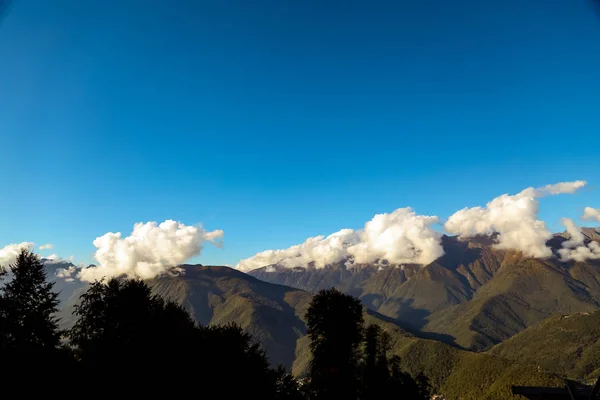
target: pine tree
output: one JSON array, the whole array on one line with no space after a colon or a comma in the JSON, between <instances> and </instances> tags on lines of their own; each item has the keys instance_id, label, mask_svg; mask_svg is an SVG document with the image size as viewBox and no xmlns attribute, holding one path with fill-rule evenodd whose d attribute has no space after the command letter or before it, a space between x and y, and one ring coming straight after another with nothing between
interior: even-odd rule
<instances>
[{"instance_id":1,"label":"pine tree","mask_svg":"<svg viewBox=\"0 0 600 400\"><path fill-rule=\"evenodd\" d=\"M60 342L61 334L55 314L58 310L58 294L52 291L54 282L48 282L44 266L37 256L28 250L22 250L15 262L10 268L13 278L4 286L1 296L1 304L3 317L2 332L5 350L21 358L42 353L52 352L58 349Z\"/></svg>"},{"instance_id":2,"label":"pine tree","mask_svg":"<svg viewBox=\"0 0 600 400\"><path fill-rule=\"evenodd\" d=\"M0 373L3 379L3 388L9 392L16 390L24 397L36 396L44 392L49 384L53 384L59 376L70 373L72 359L68 351L60 346L61 334L55 314L58 310L58 295L53 290L53 282L48 282L44 266L36 255L24 249L18 256L14 264L10 266L10 279L4 286L0 294ZM22 381L25 371L28 380L34 384L23 385Z\"/></svg>"}]
</instances>

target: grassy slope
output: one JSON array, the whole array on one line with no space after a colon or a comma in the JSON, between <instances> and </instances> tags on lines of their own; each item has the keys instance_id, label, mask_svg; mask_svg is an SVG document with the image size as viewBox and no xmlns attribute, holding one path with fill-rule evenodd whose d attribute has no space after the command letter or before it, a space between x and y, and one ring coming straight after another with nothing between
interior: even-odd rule
<instances>
[{"instance_id":1,"label":"grassy slope","mask_svg":"<svg viewBox=\"0 0 600 400\"><path fill-rule=\"evenodd\" d=\"M530 327L502 343L497 345L488 352L490 354L514 360L522 360L576 380L595 380L600 373L600 310L593 313L579 313L566 316L554 315Z\"/></svg>"},{"instance_id":2,"label":"grassy slope","mask_svg":"<svg viewBox=\"0 0 600 400\"><path fill-rule=\"evenodd\" d=\"M562 386L562 380L554 375L541 370L533 366L507 360L487 354L465 351L437 341L421 339L405 332L396 326L379 318L373 312L365 315L366 324L374 323L383 327L392 337L393 353L401 356L403 369L414 375L423 372L429 377L436 393L444 394L448 399L475 400L504 400L521 398L511 394L511 385ZM306 336L299 339L296 350L297 357L293 367L293 373L300 377L307 373L310 361L309 340Z\"/></svg>"},{"instance_id":3,"label":"grassy slope","mask_svg":"<svg viewBox=\"0 0 600 400\"><path fill-rule=\"evenodd\" d=\"M456 343L463 347L475 350L485 350L555 313L566 314L592 311L598 309L598 282L593 275L596 268L592 265L566 267L555 262L526 258L514 253L505 257L501 267L494 277L480 288L471 300L437 312L428 317L428 322L424 327L424 331L443 333L456 337Z\"/></svg>"}]
</instances>

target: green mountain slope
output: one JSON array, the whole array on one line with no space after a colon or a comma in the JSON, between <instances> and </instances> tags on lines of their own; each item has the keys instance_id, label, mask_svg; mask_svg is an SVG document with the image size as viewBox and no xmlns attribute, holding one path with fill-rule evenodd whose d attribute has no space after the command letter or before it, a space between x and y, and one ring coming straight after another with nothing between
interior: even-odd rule
<instances>
[{"instance_id":1,"label":"green mountain slope","mask_svg":"<svg viewBox=\"0 0 600 400\"><path fill-rule=\"evenodd\" d=\"M484 350L508 338L526 328L556 313L564 314L597 310L600 304L597 294L599 289L598 282L594 277L584 280L578 279L572 275L588 275L597 273L597 267L592 264L573 266L561 264L555 261L526 258L517 253L507 255L497 273L477 291L471 300L433 314L428 317L428 323L423 327L424 331L442 333L452 336L460 346L476 350Z\"/></svg>"},{"instance_id":2,"label":"green mountain slope","mask_svg":"<svg viewBox=\"0 0 600 400\"><path fill-rule=\"evenodd\" d=\"M539 366L544 369L577 380L595 380L600 374L600 310L592 313L579 313L568 315L554 315L524 330L518 334L492 348L488 353L497 356L513 360L518 360Z\"/></svg>"},{"instance_id":3,"label":"green mountain slope","mask_svg":"<svg viewBox=\"0 0 600 400\"><path fill-rule=\"evenodd\" d=\"M406 265L402 266L362 266L348 270L341 264L318 269L309 267L290 269L274 266L253 271L249 274L274 283L283 283L308 290L334 286L361 299L365 305L394 320L421 337L436 338L467 349L483 351L553 314L565 314L594 311L600 307L600 262L596 260L583 263L562 263L556 258L542 260L523 256L520 252L494 249L492 238L480 237L462 241L455 237L444 236L442 242L446 254L427 266ZM569 236L563 233L554 236L548 244L556 251ZM584 228L586 240L600 240L600 232L595 229Z\"/></svg>"},{"instance_id":4,"label":"green mountain slope","mask_svg":"<svg viewBox=\"0 0 600 400\"><path fill-rule=\"evenodd\" d=\"M311 296L306 292L279 285L269 284L227 267L195 266L185 265L185 274L174 276L165 276L151 280L149 284L154 293L182 304L199 323L204 325L236 323L262 344L273 364L291 365L295 357L296 342L305 332L305 326L300 317L303 310L308 306Z\"/></svg>"},{"instance_id":5,"label":"green mountain slope","mask_svg":"<svg viewBox=\"0 0 600 400\"><path fill-rule=\"evenodd\" d=\"M560 378L535 366L503 359L492 355L461 350L441 342L419 338L407 333L392 323L385 321L374 312L368 312L365 316L366 324L374 323L379 325L390 334L393 353L401 357L402 368L415 376L423 371L429 378L435 393L442 394L449 400L501 400L518 399L522 397L512 395L511 385L560 387L564 384ZM310 361L309 340L306 336L298 340L297 357L292 370L296 376L304 376L307 372Z\"/></svg>"},{"instance_id":6,"label":"green mountain slope","mask_svg":"<svg viewBox=\"0 0 600 400\"><path fill-rule=\"evenodd\" d=\"M312 295L304 291L262 281L233 269L225 267L213 267L186 265L184 274L173 276L165 276L148 281L154 293L171 299L183 305L197 321L203 324L221 324L233 322L239 324L261 342L273 364L281 363L292 367L295 374L302 377L307 372L311 357L306 329L303 319ZM485 354L468 352L437 341L422 339L408 333L381 314L365 308L365 322L381 325L392 337L393 352L402 357L403 368L415 375L423 371L428 375L437 392L445 395L449 399L513 399L509 389L512 384L533 385L561 385L561 381L552 375L536 368ZM66 303L63 315L69 315L80 292Z\"/></svg>"}]
</instances>

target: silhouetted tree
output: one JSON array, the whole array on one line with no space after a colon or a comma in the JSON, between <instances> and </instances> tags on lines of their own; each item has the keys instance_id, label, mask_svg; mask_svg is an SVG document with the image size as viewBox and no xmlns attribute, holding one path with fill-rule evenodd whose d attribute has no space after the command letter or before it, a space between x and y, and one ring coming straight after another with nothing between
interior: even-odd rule
<instances>
[{"instance_id":1,"label":"silhouetted tree","mask_svg":"<svg viewBox=\"0 0 600 400\"><path fill-rule=\"evenodd\" d=\"M50 381L57 374L57 370L66 368L63 362L68 359L60 345L61 335L55 314L58 310L58 295L53 290L53 282L48 282L44 266L37 256L28 250L22 250L18 255L15 262L10 267L10 278L3 287L0 294L0 360L4 387L18 384L14 378L27 371L29 379L37 379L37 385L29 385L21 388L21 394L33 392L46 382ZM1 275L5 278L7 272L3 269Z\"/></svg>"},{"instance_id":2,"label":"silhouetted tree","mask_svg":"<svg viewBox=\"0 0 600 400\"><path fill-rule=\"evenodd\" d=\"M430 387L428 378L422 373L418 375L416 381L411 375L406 372L401 370L400 363L401 359L397 356L392 356L389 361L391 377L388 389L388 391L395 393L402 393L402 398L409 400L426 400L430 398Z\"/></svg>"},{"instance_id":3,"label":"silhouetted tree","mask_svg":"<svg viewBox=\"0 0 600 400\"><path fill-rule=\"evenodd\" d=\"M305 397L303 393L299 383L291 373L288 372L281 366L276 370L277 376L275 399L278 400L303 400Z\"/></svg>"},{"instance_id":4,"label":"silhouetted tree","mask_svg":"<svg viewBox=\"0 0 600 400\"><path fill-rule=\"evenodd\" d=\"M2 330L5 337L7 348L25 354L42 351L58 349L61 335L55 314L58 310L58 294L52 291L54 283L48 282L45 268L37 256L27 250L22 250L17 257L16 261L11 267L12 279L6 283L2 291L2 303L5 319Z\"/></svg>"},{"instance_id":5,"label":"silhouetted tree","mask_svg":"<svg viewBox=\"0 0 600 400\"><path fill-rule=\"evenodd\" d=\"M387 354L390 348L389 341L389 335L381 330L379 326L372 324L367 327L365 335L365 350L363 367L362 372L362 382L361 399L378 399L387 394L388 394L391 377L389 369Z\"/></svg>"},{"instance_id":6,"label":"silhouetted tree","mask_svg":"<svg viewBox=\"0 0 600 400\"><path fill-rule=\"evenodd\" d=\"M335 289L321 290L313 297L306 315L308 332L311 342L312 359L310 369L311 392L313 397L320 399L356 399L359 387L358 380L358 365L360 353L359 348L363 335L363 323L362 306L356 298L342 293Z\"/></svg>"},{"instance_id":7,"label":"silhouetted tree","mask_svg":"<svg viewBox=\"0 0 600 400\"><path fill-rule=\"evenodd\" d=\"M277 376L276 372L269 367L268 359L258 343L254 343L251 336L234 323L223 326L212 326L201 328L203 340L200 355L208 361L203 372L205 376L209 377L209 382L220 388L218 393L226 398L232 398L247 396L254 398L271 399L275 398Z\"/></svg>"},{"instance_id":8,"label":"silhouetted tree","mask_svg":"<svg viewBox=\"0 0 600 400\"><path fill-rule=\"evenodd\" d=\"M7 325L6 320L6 312L4 302L4 297L2 291L0 291L0 358L4 357L6 353L8 343L8 339L6 329ZM0 284L3 281L7 273L5 268L0 264ZM3 370L1 365L0 367L0 372Z\"/></svg>"},{"instance_id":9,"label":"silhouetted tree","mask_svg":"<svg viewBox=\"0 0 600 400\"><path fill-rule=\"evenodd\" d=\"M116 376L126 380L120 386L120 395L174 396L187 394L190 384L199 385L221 398L254 397L265 399L275 399L277 374L269 366L268 360L258 344L253 343L251 336L235 325L199 327L181 306L152 294L150 287L144 281L112 279L107 282L94 282L82 297L74 312L78 318L70 333L71 342L81 363L85 384L92 385L100 379L112 379ZM144 373L161 380L161 385L150 385L145 381L136 381L134 377L144 378ZM100 388L106 392L97 394L111 395L113 387Z\"/></svg>"},{"instance_id":10,"label":"silhouetted tree","mask_svg":"<svg viewBox=\"0 0 600 400\"><path fill-rule=\"evenodd\" d=\"M154 374L159 373L168 366L183 367L189 362L187 351L193 350L194 341L200 338L194 322L182 307L152 294L147 284L140 280L126 280L112 279L107 282L100 281L94 282L80 298L80 302L75 308L76 323L69 333L70 340L81 366L83 385L88 377L91 384L99 379L131 375L141 377L149 368L155 370ZM142 390L151 388L134 386L135 381L129 381L131 386L123 385L124 390L136 387L136 394L140 395ZM186 374L186 370L177 372L180 376ZM156 388L151 392L156 394Z\"/></svg>"}]
</instances>

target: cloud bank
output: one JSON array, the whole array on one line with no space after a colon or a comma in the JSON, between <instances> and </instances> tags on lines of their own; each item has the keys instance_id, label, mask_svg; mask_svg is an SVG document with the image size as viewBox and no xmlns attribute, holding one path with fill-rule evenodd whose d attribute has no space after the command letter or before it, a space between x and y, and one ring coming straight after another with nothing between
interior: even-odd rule
<instances>
[{"instance_id":1,"label":"cloud bank","mask_svg":"<svg viewBox=\"0 0 600 400\"><path fill-rule=\"evenodd\" d=\"M410 208L401 208L389 214L378 214L360 230L344 229L330 235L311 237L304 242L285 249L264 251L237 263L236 268L246 271L276 264L288 268L312 266L318 268L341 262L352 264L371 264L384 259L393 264L414 263L426 265L444 254L441 242L441 234L431 227L440 221L438 217L418 215ZM545 223L538 219L539 199L547 196L574 193L586 185L585 181L561 182L537 188L530 187L514 195L505 194L495 198L482 207L465 208L454 213L444 225L445 231L465 239L479 235L496 235L496 248L518 250L529 256L541 258L551 257L553 253L546 243L552 236ZM574 233L571 246L566 250L578 252L573 257L592 257L595 253L595 243L581 249L583 240ZM600 210L586 208L586 217L591 218L600 218Z\"/></svg>"},{"instance_id":2,"label":"cloud bank","mask_svg":"<svg viewBox=\"0 0 600 400\"><path fill-rule=\"evenodd\" d=\"M552 250L545 244L552 236L545 223L538 219L539 197L569 193L573 193L586 185L586 181L575 181L573 182L563 182L538 188L528 188L515 195L504 194L487 203L485 207L479 207L465 208L456 212L449 218L444 227L447 232L458 235L462 238L467 238L479 235L491 235L498 232L496 248L507 249L521 250L524 254L534 257L543 258L552 256Z\"/></svg>"},{"instance_id":3,"label":"cloud bank","mask_svg":"<svg viewBox=\"0 0 600 400\"><path fill-rule=\"evenodd\" d=\"M600 222L600 209L596 209L591 207L587 207L584 209L584 213L582 217L580 217L584 220L587 220Z\"/></svg>"},{"instance_id":4,"label":"cloud bank","mask_svg":"<svg viewBox=\"0 0 600 400\"><path fill-rule=\"evenodd\" d=\"M17 256L21 251L23 249L31 250L34 246L34 242L23 242L18 244L10 244L1 249L0 250L0 266L7 268L15 262Z\"/></svg>"},{"instance_id":5,"label":"cloud bank","mask_svg":"<svg viewBox=\"0 0 600 400\"><path fill-rule=\"evenodd\" d=\"M74 281L73 275L74 277L81 270L74 265L72 265L67 268L62 268L58 269L55 273L56 277L61 278L68 282L70 282Z\"/></svg>"},{"instance_id":6,"label":"cloud bank","mask_svg":"<svg viewBox=\"0 0 600 400\"><path fill-rule=\"evenodd\" d=\"M591 259L600 259L600 245L596 242L593 241L586 245L584 243L585 237L579 228L571 219L563 218L562 222L570 236L569 240L563 242L562 246L563 248L558 250L560 257L562 261L575 261L582 262Z\"/></svg>"},{"instance_id":7,"label":"cloud bank","mask_svg":"<svg viewBox=\"0 0 600 400\"><path fill-rule=\"evenodd\" d=\"M416 263L427 264L444 254L441 244L441 234L430 226L438 222L438 217L418 215L410 208L400 208L389 214L376 214L372 220L367 222L362 230L343 229L326 237L320 236L308 238L304 243L292 246L286 249L264 251L238 263L236 267L244 272L269 265L276 264L289 268L311 266L317 268L322 268L330 264L344 262L350 259L355 263L372 263L384 259L393 264L408 263Z\"/></svg>"},{"instance_id":8,"label":"cloud bank","mask_svg":"<svg viewBox=\"0 0 600 400\"><path fill-rule=\"evenodd\" d=\"M48 250L53 248L53 245L51 244L45 244L40 246L39 245L39 250Z\"/></svg>"},{"instance_id":9,"label":"cloud bank","mask_svg":"<svg viewBox=\"0 0 600 400\"><path fill-rule=\"evenodd\" d=\"M122 238L122 234L109 232L95 239L93 243L97 249L94 256L99 265L82 269L78 275L79 279L89 282L107 277L125 276L132 278L150 279L175 268L189 259L200 254L206 241L220 247L223 234L222 229L209 232L199 225L187 226L182 223L171 220L167 220L159 224L155 222L139 223L135 224L130 236Z\"/></svg>"}]
</instances>

